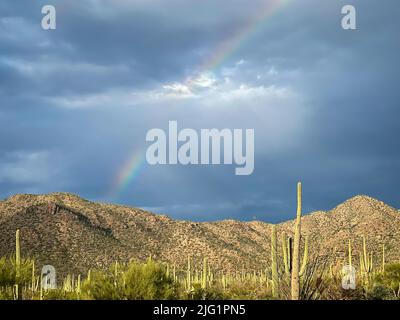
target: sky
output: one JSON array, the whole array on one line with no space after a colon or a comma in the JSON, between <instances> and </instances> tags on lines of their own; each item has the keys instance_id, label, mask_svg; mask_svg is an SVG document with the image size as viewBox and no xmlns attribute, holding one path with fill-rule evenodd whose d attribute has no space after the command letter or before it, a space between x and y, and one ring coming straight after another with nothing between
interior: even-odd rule
<instances>
[{"instance_id":1,"label":"sky","mask_svg":"<svg viewBox=\"0 0 400 320\"><path fill-rule=\"evenodd\" d=\"M329 210L352 196L365 193L400 209L400 156L399 127L400 111L399 100L400 5L394 0L301 0L121 0L43 1L1 0L0 5L0 199L18 193L72 192L90 200L135 206L181 220L212 221L224 219L257 220L276 222L294 218L296 208L296 182L303 181L303 211ZM177 121L179 128L255 129L255 170L250 176L236 176L232 165L149 165L144 156L149 144L145 139L147 131L154 128L168 129L168 121ZM341 8L347 4L354 5L357 13L357 30L343 30ZM43 30L41 8L48 4L56 6L57 30Z\"/></svg>"}]
</instances>

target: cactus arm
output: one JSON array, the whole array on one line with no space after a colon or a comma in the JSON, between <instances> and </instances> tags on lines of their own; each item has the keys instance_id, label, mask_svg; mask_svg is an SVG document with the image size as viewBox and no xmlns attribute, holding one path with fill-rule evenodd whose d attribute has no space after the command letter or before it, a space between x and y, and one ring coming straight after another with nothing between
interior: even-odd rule
<instances>
[{"instance_id":1,"label":"cactus arm","mask_svg":"<svg viewBox=\"0 0 400 320\"><path fill-rule=\"evenodd\" d=\"M351 241L349 238L348 247L348 263L351 268L352 265L352 248Z\"/></svg>"},{"instance_id":2,"label":"cactus arm","mask_svg":"<svg viewBox=\"0 0 400 320\"><path fill-rule=\"evenodd\" d=\"M286 233L284 232L281 237L282 238L281 243L282 241L282 248L283 256L284 268L285 274L289 274L290 272L288 256L288 253L286 241Z\"/></svg>"}]
</instances>

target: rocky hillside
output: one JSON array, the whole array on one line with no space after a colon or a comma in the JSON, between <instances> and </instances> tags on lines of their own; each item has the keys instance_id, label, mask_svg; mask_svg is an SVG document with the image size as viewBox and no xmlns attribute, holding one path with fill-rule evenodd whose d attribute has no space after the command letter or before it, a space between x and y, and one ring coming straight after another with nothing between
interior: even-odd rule
<instances>
[{"instance_id":1,"label":"rocky hillside","mask_svg":"<svg viewBox=\"0 0 400 320\"><path fill-rule=\"evenodd\" d=\"M230 220L210 223L199 223L184 221L175 221L164 215L156 215L139 209L107 204L90 202L72 194L62 193L55 193L47 195L17 195L0 202L0 257L14 252L14 234L16 229L21 229L21 247L24 255L34 257L42 264L53 264L60 273L84 273L90 268L105 268L115 260L126 261L132 258L143 259L151 256L158 260L171 262L183 267L189 254L198 264L205 255L214 269L235 270L244 268L260 270L268 266L270 254L270 224L259 222L242 222ZM369 250L373 251L375 262L379 264L382 245L386 245L387 261L394 261L400 259L400 213L395 209L375 199L365 196L356 196L327 212L320 211L312 213L303 217L303 233L310 236L310 254L328 256L334 259L344 259L349 238L353 241L355 255L361 249L362 235L366 237ZM277 225L278 233L292 233L293 220Z\"/></svg>"}]
</instances>

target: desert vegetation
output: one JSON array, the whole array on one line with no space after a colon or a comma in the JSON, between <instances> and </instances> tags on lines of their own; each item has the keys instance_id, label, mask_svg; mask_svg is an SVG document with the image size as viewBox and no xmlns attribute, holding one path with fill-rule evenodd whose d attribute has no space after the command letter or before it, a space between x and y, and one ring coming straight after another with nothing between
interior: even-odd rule
<instances>
[{"instance_id":1,"label":"desert vegetation","mask_svg":"<svg viewBox=\"0 0 400 320\"><path fill-rule=\"evenodd\" d=\"M16 241L16 255L0 258L0 299L30 299L37 300L58 299L69 300L116 299L120 300L131 299L137 300L152 299L203 299L207 300L222 299L301 299L305 300L324 299L400 299L400 264L385 264L383 255L381 266L370 265L371 257L366 250L360 257L361 269L356 268L355 287L351 289L343 289L344 274L340 263L328 263L326 258L308 259L307 248L304 252L298 275L299 285L293 288L293 250L291 246L292 241L283 235L281 242L286 243L285 254L279 255L275 252L270 253L274 257L271 265L260 271L248 272L242 269L232 273L213 272L205 257L201 266L194 266L188 256L186 270L178 269L175 265L154 261L151 257L142 262L133 260L127 263L115 263L107 270L90 270L84 275L70 274L60 281L57 288L48 289L46 285L46 276L36 269L34 260L21 258ZM349 263L353 263L353 256L349 245ZM272 241L277 241L274 236ZM16 239L18 242L18 230Z\"/></svg>"},{"instance_id":2,"label":"desert vegetation","mask_svg":"<svg viewBox=\"0 0 400 320\"><path fill-rule=\"evenodd\" d=\"M188 254L186 267L182 268L174 264L158 261L149 256L145 261L133 260L126 262L115 261L109 269L97 269L89 270L84 274L67 274L62 280L58 279L58 286L50 288L48 284L48 274L42 273L36 266L34 259L25 257L21 254L20 231L16 229L15 240L15 253L9 256L0 258L0 299L31 299L35 300L58 299L88 300L97 299L139 300L150 299L203 299L207 300L220 299L292 299L296 300L333 299L400 299L400 263L386 263L384 244L378 258L368 249L366 236L362 238L362 248L353 248L353 239L348 240L346 260L336 259L326 255L310 254L308 237L302 237L301 226L301 185L299 182L297 193L298 204L296 219L294 226L293 238L283 232L278 235L276 227L271 225L270 265L261 265L258 270L249 271L244 268L229 272L214 269L205 256L200 264L194 261Z\"/></svg>"}]
</instances>

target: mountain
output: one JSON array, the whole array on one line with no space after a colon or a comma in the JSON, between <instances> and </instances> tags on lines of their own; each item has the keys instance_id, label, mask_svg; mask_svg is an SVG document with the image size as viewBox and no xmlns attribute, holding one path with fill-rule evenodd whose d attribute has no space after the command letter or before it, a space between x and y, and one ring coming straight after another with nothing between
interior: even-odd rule
<instances>
[{"instance_id":1,"label":"mountain","mask_svg":"<svg viewBox=\"0 0 400 320\"><path fill-rule=\"evenodd\" d=\"M15 246L14 239L16 228L21 230L21 249L24 256L35 257L40 265L53 264L61 275L68 273L86 273L89 268L105 268L116 260L145 259L151 255L156 260L173 263L181 267L185 267L188 254L199 265L203 257L207 257L212 269L229 271L245 269L250 270L261 270L269 265L271 224L256 221L252 222L243 222L231 220L216 222L194 222L173 220L164 215L157 215L140 209L108 204L91 202L69 193L54 193L46 195L16 195L0 202L0 256L12 254ZM350 238L353 242L353 251L356 256L362 247L362 236L366 237L368 250L373 252L375 263L380 264L382 245L385 244L387 262L398 260L400 255L400 214L398 210L368 196L355 196L329 211L317 211L304 216L302 220L302 235L309 235L309 251L312 256L323 255L335 259L345 259L347 252L347 243ZM291 236L294 221L288 221L277 225L278 234L285 232Z\"/></svg>"}]
</instances>

